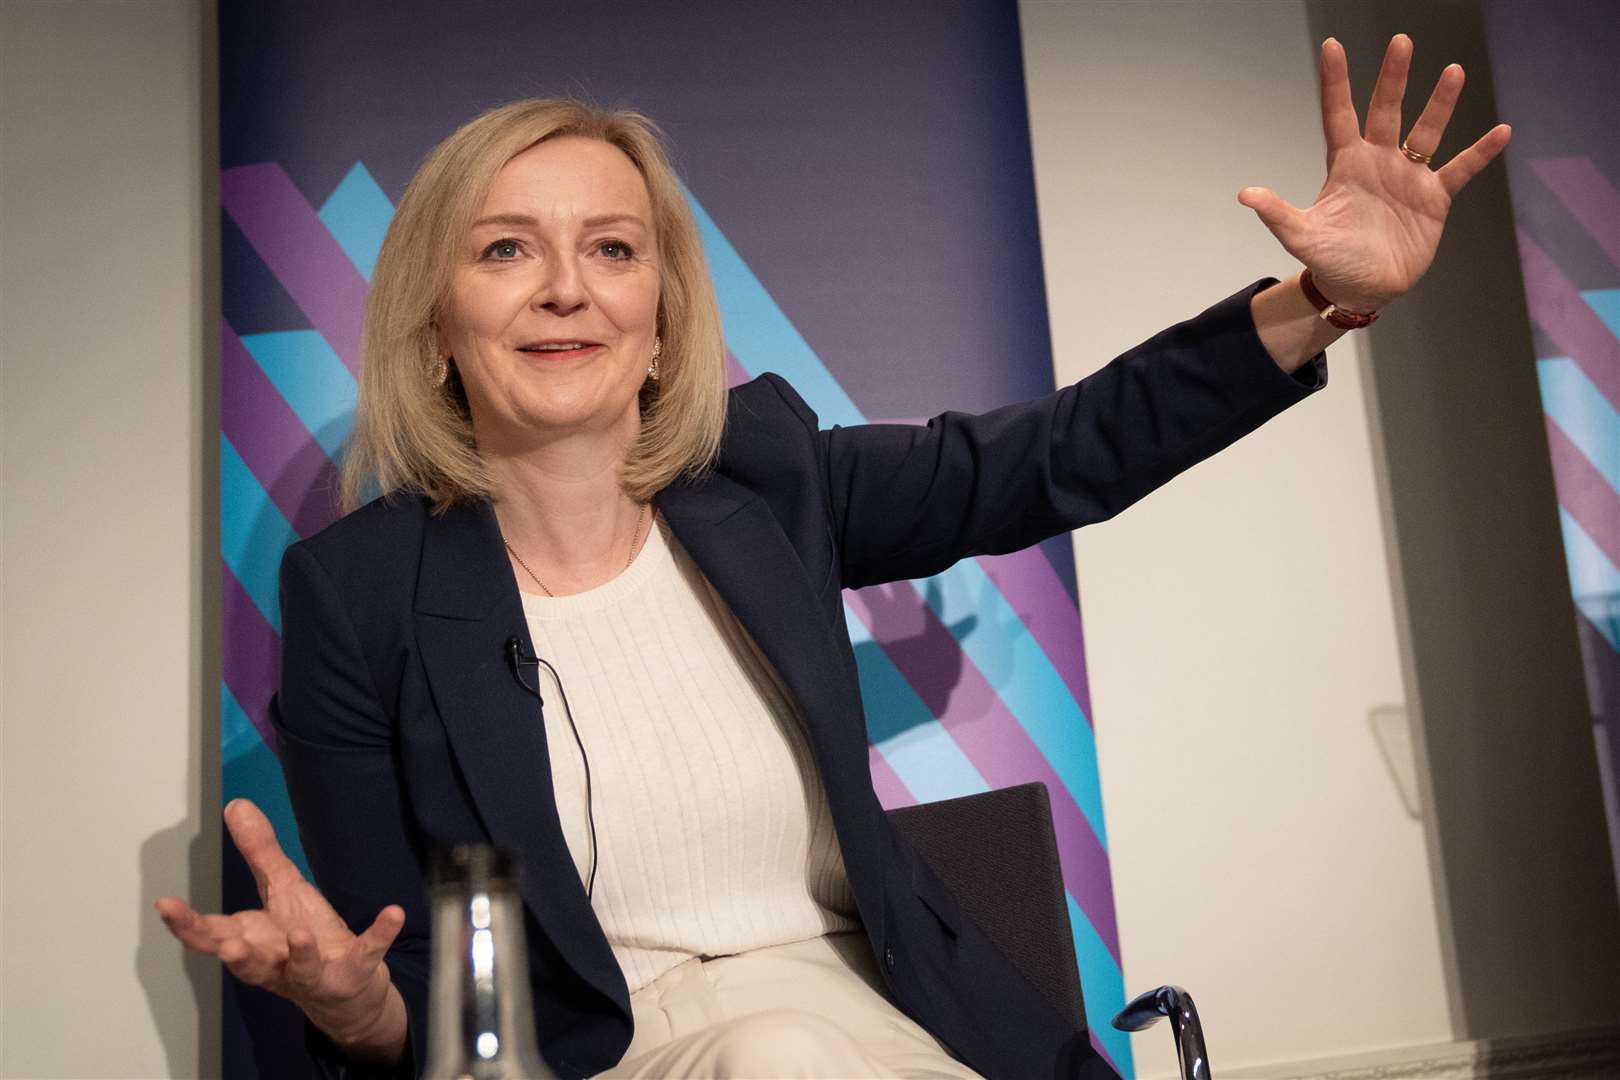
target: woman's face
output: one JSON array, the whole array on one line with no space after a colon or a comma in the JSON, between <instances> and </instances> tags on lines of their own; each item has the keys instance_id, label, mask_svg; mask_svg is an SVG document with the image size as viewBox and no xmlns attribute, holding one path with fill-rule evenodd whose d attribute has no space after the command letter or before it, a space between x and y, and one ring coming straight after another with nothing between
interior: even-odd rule
<instances>
[{"instance_id":1,"label":"woman's face","mask_svg":"<svg viewBox=\"0 0 1620 1080\"><path fill-rule=\"evenodd\" d=\"M640 173L624 153L605 141L566 135L544 141L520 153L500 169L472 229L457 252L451 288L436 325L441 354L453 357L467 394L477 441L482 451L518 451L583 434L621 435L627 445L639 428L638 394L652 356L660 282L651 200Z\"/></svg>"}]
</instances>

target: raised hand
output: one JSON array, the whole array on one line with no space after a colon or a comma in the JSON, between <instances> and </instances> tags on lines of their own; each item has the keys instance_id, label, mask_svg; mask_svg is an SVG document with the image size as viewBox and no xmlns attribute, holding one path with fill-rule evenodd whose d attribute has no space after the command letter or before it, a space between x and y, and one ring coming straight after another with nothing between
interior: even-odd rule
<instances>
[{"instance_id":1,"label":"raised hand","mask_svg":"<svg viewBox=\"0 0 1620 1080\"><path fill-rule=\"evenodd\" d=\"M1360 128L1351 95L1343 46L1331 38L1323 43L1321 54L1322 119L1327 146L1327 180L1312 205L1301 211L1267 188L1249 187L1239 193L1239 201L1254 210L1292 256L1308 266L1321 293L1341 308L1363 312L1377 310L1412 287L1432 262L1453 198L1508 144L1512 129L1500 123L1436 170L1421 159L1434 157L1464 84L1464 69L1453 63L1443 71L1420 117L1402 142L1402 103L1414 46L1404 33L1391 39L1368 108L1364 132Z\"/></svg>"},{"instance_id":2,"label":"raised hand","mask_svg":"<svg viewBox=\"0 0 1620 1080\"><path fill-rule=\"evenodd\" d=\"M163 897L155 904L169 931L189 948L218 957L239 980L272 991L299 1006L315 1025L354 1056L391 1060L405 1047L406 1023L403 1001L390 979L384 956L405 922L403 909L394 904L383 909L368 928L357 936L283 852L265 815L250 801L237 798L224 808L225 825L255 878L263 908L231 914L200 915L179 897Z\"/></svg>"}]
</instances>

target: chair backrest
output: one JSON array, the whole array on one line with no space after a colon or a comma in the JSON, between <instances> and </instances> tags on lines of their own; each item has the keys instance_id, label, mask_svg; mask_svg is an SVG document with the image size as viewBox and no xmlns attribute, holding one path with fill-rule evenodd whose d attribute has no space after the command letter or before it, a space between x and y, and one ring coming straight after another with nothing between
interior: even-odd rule
<instances>
[{"instance_id":1,"label":"chair backrest","mask_svg":"<svg viewBox=\"0 0 1620 1080\"><path fill-rule=\"evenodd\" d=\"M1085 1010L1046 785L1034 782L1004 789L888 811L888 817L948 887L961 906L992 942L1062 1015L1073 1018L1077 1032L1086 1031Z\"/></svg>"}]
</instances>

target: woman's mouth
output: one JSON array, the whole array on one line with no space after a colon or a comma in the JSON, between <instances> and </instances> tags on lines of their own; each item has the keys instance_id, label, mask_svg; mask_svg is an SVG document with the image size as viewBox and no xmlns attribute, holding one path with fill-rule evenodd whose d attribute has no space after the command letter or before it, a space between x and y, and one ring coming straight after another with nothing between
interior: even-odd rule
<instances>
[{"instance_id":1,"label":"woman's mouth","mask_svg":"<svg viewBox=\"0 0 1620 1080\"><path fill-rule=\"evenodd\" d=\"M544 361L559 361L577 358L603 347L598 343L587 341L549 341L532 343L518 347L517 351Z\"/></svg>"}]
</instances>

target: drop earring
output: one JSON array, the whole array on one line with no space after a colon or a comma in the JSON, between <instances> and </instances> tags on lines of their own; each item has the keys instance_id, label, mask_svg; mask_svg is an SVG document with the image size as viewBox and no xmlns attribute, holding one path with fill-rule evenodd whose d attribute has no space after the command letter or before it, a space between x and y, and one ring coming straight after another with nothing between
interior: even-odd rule
<instances>
[{"instance_id":1,"label":"drop earring","mask_svg":"<svg viewBox=\"0 0 1620 1080\"><path fill-rule=\"evenodd\" d=\"M655 336L651 356L651 361L647 369L647 377L652 381L657 383L660 379L660 358L662 350L662 342L661 337Z\"/></svg>"},{"instance_id":2,"label":"drop earring","mask_svg":"<svg viewBox=\"0 0 1620 1080\"><path fill-rule=\"evenodd\" d=\"M431 372L435 384L442 386L447 382L449 371L449 364L450 358L446 356L439 356L432 367Z\"/></svg>"}]
</instances>

